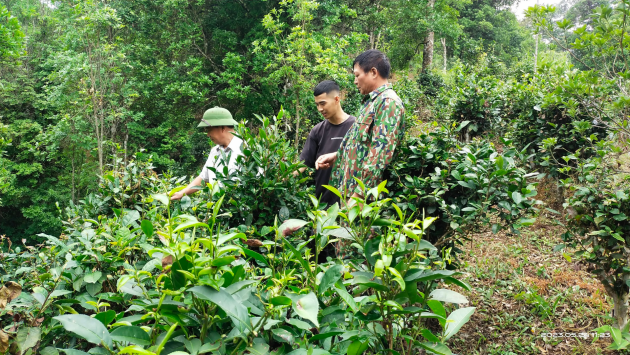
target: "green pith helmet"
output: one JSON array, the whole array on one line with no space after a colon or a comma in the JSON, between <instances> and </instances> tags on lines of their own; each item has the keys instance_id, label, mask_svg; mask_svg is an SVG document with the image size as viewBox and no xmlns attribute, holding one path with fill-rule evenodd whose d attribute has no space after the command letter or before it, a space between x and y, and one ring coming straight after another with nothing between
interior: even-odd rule
<instances>
[{"instance_id":1,"label":"green pith helmet","mask_svg":"<svg viewBox=\"0 0 630 355\"><path fill-rule=\"evenodd\" d=\"M212 126L236 126L239 124L233 118L230 112L226 109L218 107L216 107L206 110L201 121L197 127L202 128Z\"/></svg>"}]
</instances>

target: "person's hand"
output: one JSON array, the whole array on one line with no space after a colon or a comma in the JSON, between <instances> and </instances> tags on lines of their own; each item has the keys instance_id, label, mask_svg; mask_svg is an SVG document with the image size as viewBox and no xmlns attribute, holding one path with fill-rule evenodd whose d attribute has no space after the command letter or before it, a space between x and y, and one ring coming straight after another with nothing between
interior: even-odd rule
<instances>
[{"instance_id":1,"label":"person's hand","mask_svg":"<svg viewBox=\"0 0 630 355\"><path fill-rule=\"evenodd\" d=\"M331 153L325 154L319 157L316 162L315 166L317 170L323 169L327 169L331 168L334 162L336 161L337 157L337 152L333 153Z\"/></svg>"},{"instance_id":2,"label":"person's hand","mask_svg":"<svg viewBox=\"0 0 630 355\"><path fill-rule=\"evenodd\" d=\"M305 171L306 171L306 167L303 167L297 170L292 173L293 175L293 176L297 177L297 176Z\"/></svg>"},{"instance_id":3,"label":"person's hand","mask_svg":"<svg viewBox=\"0 0 630 355\"><path fill-rule=\"evenodd\" d=\"M180 200L184 195L183 191L179 191L177 192L171 196L170 200L173 201Z\"/></svg>"},{"instance_id":4,"label":"person's hand","mask_svg":"<svg viewBox=\"0 0 630 355\"><path fill-rule=\"evenodd\" d=\"M362 196L356 193L355 193L348 199L347 204L347 208L351 208L358 204L360 210L364 209L363 208L363 202L357 202L357 201L354 197L359 198L357 199L362 200Z\"/></svg>"}]
</instances>

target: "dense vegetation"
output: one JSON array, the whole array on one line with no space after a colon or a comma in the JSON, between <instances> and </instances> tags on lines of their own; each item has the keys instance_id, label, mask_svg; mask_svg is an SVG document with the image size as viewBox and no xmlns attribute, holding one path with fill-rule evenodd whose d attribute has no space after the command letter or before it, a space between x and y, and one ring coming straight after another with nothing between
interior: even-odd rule
<instances>
[{"instance_id":1,"label":"dense vegetation","mask_svg":"<svg viewBox=\"0 0 630 355\"><path fill-rule=\"evenodd\" d=\"M0 231L12 238L34 238L40 231L58 235L61 229L55 203L77 202L96 189L99 173L115 168L117 158L127 159L139 150L152 155L156 172L195 176L209 149L207 136L195 129L195 123L206 109L217 105L228 108L238 120L248 120L250 128L257 125L254 114L272 116L283 107L286 114L277 127L300 148L310 128L321 119L311 102L312 89L319 80L335 78L345 91L344 110L353 113L359 106L361 99L347 71L355 55L368 46L387 51L394 66L396 78L412 77L423 69L422 56L424 39L431 34L435 39L435 61L424 69L441 68L445 49L449 68L460 62L474 63L489 54L497 68L519 62L518 53L533 53L532 38L502 1L467 2L414 0L411 7L408 1L206 1L58 1L53 5L36 0L2 2L2 18L12 18L2 28L2 63L0 67L0 111L3 139L13 141L5 149L0 187ZM425 107L414 78L397 87L412 112Z\"/></svg>"},{"instance_id":2,"label":"dense vegetation","mask_svg":"<svg viewBox=\"0 0 630 355\"><path fill-rule=\"evenodd\" d=\"M0 353L23 354L278 354L449 354L457 334L476 312L465 295L476 287L463 279L462 259L480 232L519 236L549 213L555 216L559 242L552 248L567 260L586 265L615 310L595 332L612 334L611 350L630 348L628 304L630 297L630 197L628 148L630 100L630 0L564 1L558 6L532 6L521 23L508 9L515 1L392 0L174 1L4 1L0 4ZM364 186L365 199L354 205L319 206L309 180L292 175L301 166L298 153L309 129L321 119L312 104L312 88L320 79L335 79L343 89L343 109L353 114L362 103L349 70L354 56L368 47L384 50L392 60L394 87L407 107L409 125L405 139L380 186ZM237 178L218 173L220 182L175 203L168 198L195 177L210 148L209 140L194 127L205 109L215 106L227 107L241 123L235 130L246 143ZM530 292L518 296L549 318L561 298L552 303ZM352 251L350 259L320 256L330 243L346 243ZM541 182L554 197L539 194Z\"/></svg>"}]
</instances>

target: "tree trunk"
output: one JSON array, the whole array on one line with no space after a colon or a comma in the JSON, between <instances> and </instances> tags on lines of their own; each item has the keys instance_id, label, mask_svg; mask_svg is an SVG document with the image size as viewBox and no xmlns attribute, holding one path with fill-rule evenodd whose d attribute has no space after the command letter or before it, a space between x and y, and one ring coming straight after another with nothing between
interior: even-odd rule
<instances>
[{"instance_id":1,"label":"tree trunk","mask_svg":"<svg viewBox=\"0 0 630 355\"><path fill-rule=\"evenodd\" d=\"M104 171L104 136L105 138L104 131L104 125L105 127L104 121L103 112L99 113L100 134L99 141L98 140L99 150L99 157L100 171L100 175L103 175Z\"/></svg>"},{"instance_id":2,"label":"tree trunk","mask_svg":"<svg viewBox=\"0 0 630 355\"><path fill-rule=\"evenodd\" d=\"M433 60L434 40L434 31L429 31L426 36L424 46L423 52L423 56L422 71L423 73L427 71L431 65ZM435 0L428 0L428 6L431 12L434 6Z\"/></svg>"},{"instance_id":3,"label":"tree trunk","mask_svg":"<svg viewBox=\"0 0 630 355\"><path fill-rule=\"evenodd\" d=\"M124 145L124 165L126 168L127 164L127 150L128 136L128 132L125 136Z\"/></svg>"},{"instance_id":4,"label":"tree trunk","mask_svg":"<svg viewBox=\"0 0 630 355\"><path fill-rule=\"evenodd\" d=\"M110 125L111 135L110 135L112 151L112 163L113 171L116 172L118 171L117 156L118 153L116 144L114 144L114 139L116 131L116 125L114 121L113 124Z\"/></svg>"},{"instance_id":5,"label":"tree trunk","mask_svg":"<svg viewBox=\"0 0 630 355\"><path fill-rule=\"evenodd\" d=\"M94 96L96 95L92 93L93 97L92 100L93 108L95 135L96 135L98 156L99 164L99 172L102 176L104 169L104 162L103 158L104 154L103 149L103 129L104 121L101 116L101 114L97 106L97 100Z\"/></svg>"},{"instance_id":6,"label":"tree trunk","mask_svg":"<svg viewBox=\"0 0 630 355\"><path fill-rule=\"evenodd\" d=\"M373 49L378 49L378 47L380 40L381 35L381 31L379 31L377 36L376 39Z\"/></svg>"},{"instance_id":7,"label":"tree trunk","mask_svg":"<svg viewBox=\"0 0 630 355\"><path fill-rule=\"evenodd\" d=\"M534 75L536 75L537 69L538 50L539 35L537 33L535 36L535 44L534 63Z\"/></svg>"},{"instance_id":8,"label":"tree trunk","mask_svg":"<svg viewBox=\"0 0 630 355\"><path fill-rule=\"evenodd\" d=\"M300 133L299 134L300 124L300 109L301 111L300 102L300 98L302 86L305 81L303 74L304 65L300 64L299 72L297 80L295 87L296 91L296 123L295 142L295 146L296 150L299 149L298 145L299 141L299 137ZM300 50L300 56L302 56L304 52L304 38L301 43ZM303 19L301 28L306 31L306 21Z\"/></svg>"},{"instance_id":9,"label":"tree trunk","mask_svg":"<svg viewBox=\"0 0 630 355\"><path fill-rule=\"evenodd\" d=\"M606 292L613 300L614 305L613 308L613 316L617 323L617 327L622 330L628 322L628 302L630 298L630 293L625 287L621 290L616 289L611 285L609 280L607 279L605 275L598 275L601 282ZM623 279L627 282L630 277L630 273L624 273Z\"/></svg>"},{"instance_id":10,"label":"tree trunk","mask_svg":"<svg viewBox=\"0 0 630 355\"><path fill-rule=\"evenodd\" d=\"M75 194L75 155L73 150L71 157L72 156L71 160L72 170L71 183L72 187L71 194L71 201L74 203L76 203Z\"/></svg>"},{"instance_id":11,"label":"tree trunk","mask_svg":"<svg viewBox=\"0 0 630 355\"><path fill-rule=\"evenodd\" d=\"M443 69L445 73L447 70L447 55L446 40L445 38L441 38L441 40L443 51Z\"/></svg>"},{"instance_id":12,"label":"tree trunk","mask_svg":"<svg viewBox=\"0 0 630 355\"><path fill-rule=\"evenodd\" d=\"M76 151L76 145L73 145L72 142L69 145L72 147L71 152L71 160L72 170L71 183L72 187L71 194L71 201L76 204L75 192L76 188L75 181L75 175L76 171L75 167ZM76 133L74 120L75 119L71 120L71 134L75 137Z\"/></svg>"},{"instance_id":13,"label":"tree trunk","mask_svg":"<svg viewBox=\"0 0 630 355\"><path fill-rule=\"evenodd\" d=\"M299 150L298 142L299 144L299 139L300 119L300 111L299 90L298 93L296 100L296 123L295 142L295 148Z\"/></svg>"},{"instance_id":14,"label":"tree trunk","mask_svg":"<svg viewBox=\"0 0 630 355\"><path fill-rule=\"evenodd\" d=\"M617 322L617 327L622 330L626 325L628 321L628 301L630 294L626 293L620 295L615 293L616 294L612 294L613 302L614 302L613 315Z\"/></svg>"},{"instance_id":15,"label":"tree trunk","mask_svg":"<svg viewBox=\"0 0 630 355\"><path fill-rule=\"evenodd\" d=\"M374 49L374 45L375 41L374 31L372 30L370 30L369 35L370 49Z\"/></svg>"}]
</instances>

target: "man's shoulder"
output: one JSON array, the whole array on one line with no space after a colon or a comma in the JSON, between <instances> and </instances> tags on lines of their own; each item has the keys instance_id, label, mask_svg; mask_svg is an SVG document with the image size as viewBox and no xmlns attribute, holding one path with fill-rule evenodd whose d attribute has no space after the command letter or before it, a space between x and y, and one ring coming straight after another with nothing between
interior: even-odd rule
<instances>
[{"instance_id":1,"label":"man's shoulder","mask_svg":"<svg viewBox=\"0 0 630 355\"><path fill-rule=\"evenodd\" d=\"M311 132L316 132L321 130L328 122L325 118L324 120L318 123L312 128Z\"/></svg>"},{"instance_id":2,"label":"man's shoulder","mask_svg":"<svg viewBox=\"0 0 630 355\"><path fill-rule=\"evenodd\" d=\"M231 150L236 151L240 153L242 149L244 141L238 137L234 135L229 145L228 146Z\"/></svg>"},{"instance_id":3,"label":"man's shoulder","mask_svg":"<svg viewBox=\"0 0 630 355\"><path fill-rule=\"evenodd\" d=\"M317 137L321 135L323 129L328 122L327 120L323 120L314 126L311 130L309 134L310 135L313 137Z\"/></svg>"},{"instance_id":4,"label":"man's shoulder","mask_svg":"<svg viewBox=\"0 0 630 355\"><path fill-rule=\"evenodd\" d=\"M210 164L218 154L219 150L218 151L219 146L217 145L216 145L212 147L208 155L207 162L206 160L206 165Z\"/></svg>"},{"instance_id":5,"label":"man's shoulder","mask_svg":"<svg viewBox=\"0 0 630 355\"><path fill-rule=\"evenodd\" d=\"M219 150L219 145L217 144L218 145L214 145L211 149L209 155L210 156L217 154Z\"/></svg>"},{"instance_id":6,"label":"man's shoulder","mask_svg":"<svg viewBox=\"0 0 630 355\"><path fill-rule=\"evenodd\" d=\"M389 89L384 92L381 96L383 101L388 102L395 102L398 104L402 106L403 104L401 99L398 95L393 89Z\"/></svg>"}]
</instances>

